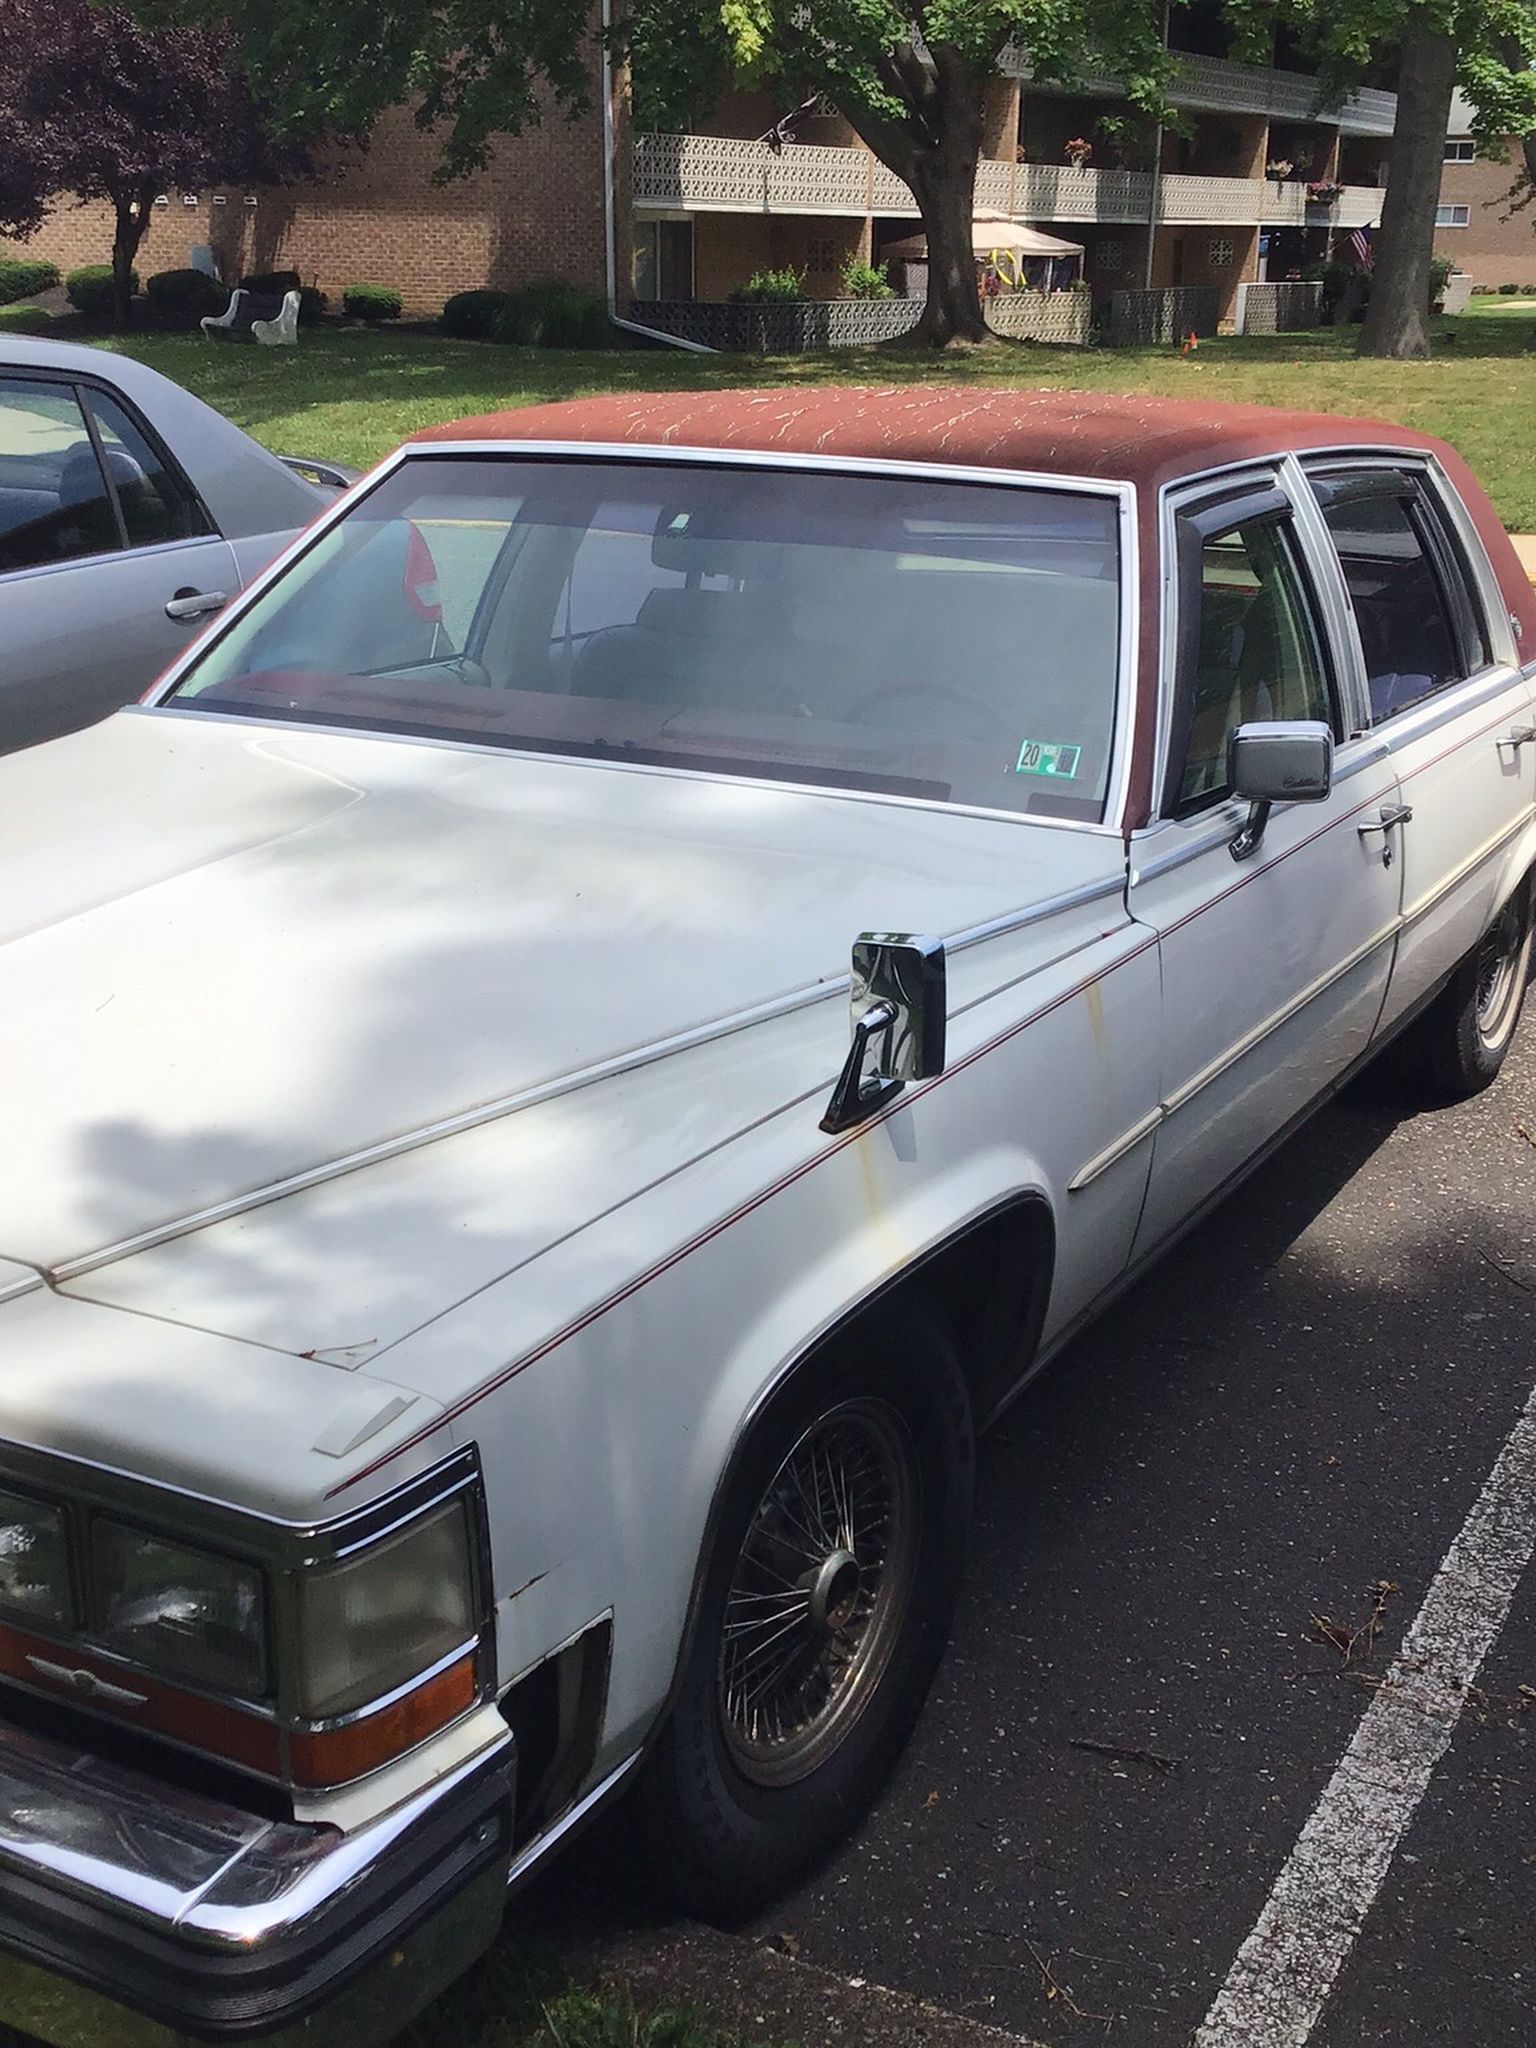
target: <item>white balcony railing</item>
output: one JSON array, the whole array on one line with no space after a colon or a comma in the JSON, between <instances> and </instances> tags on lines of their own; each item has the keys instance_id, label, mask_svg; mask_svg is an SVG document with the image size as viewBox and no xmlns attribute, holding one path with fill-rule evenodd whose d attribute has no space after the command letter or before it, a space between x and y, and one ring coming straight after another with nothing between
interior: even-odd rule
<instances>
[{"instance_id":1,"label":"white balcony railing","mask_svg":"<svg viewBox=\"0 0 1536 2048\"><path fill-rule=\"evenodd\" d=\"M1247 112L1290 121L1322 120L1351 133L1390 135L1395 121L1396 95L1372 89L1357 90L1338 110L1317 114L1317 80L1304 74L1221 59L1179 54L1169 97L1175 105L1219 113ZM1086 72L1072 89L1094 96L1119 97L1122 88L1110 74ZM1018 51L1005 52L1001 68L1009 74L1030 80L1032 67Z\"/></svg>"},{"instance_id":2,"label":"white balcony railing","mask_svg":"<svg viewBox=\"0 0 1536 2048\"><path fill-rule=\"evenodd\" d=\"M1016 173L1012 211L1019 217L1036 221L1134 223L1150 220L1153 178L1150 173L1092 169L1044 164L1023 164L1012 167Z\"/></svg>"}]
</instances>

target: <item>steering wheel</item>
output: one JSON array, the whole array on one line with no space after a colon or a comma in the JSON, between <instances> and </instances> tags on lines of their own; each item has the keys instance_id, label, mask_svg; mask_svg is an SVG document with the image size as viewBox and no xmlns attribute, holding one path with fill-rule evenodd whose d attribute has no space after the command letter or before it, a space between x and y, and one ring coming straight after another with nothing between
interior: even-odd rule
<instances>
[{"instance_id":1,"label":"steering wheel","mask_svg":"<svg viewBox=\"0 0 1536 2048\"><path fill-rule=\"evenodd\" d=\"M865 713L878 704L909 699L944 701L980 715L988 730L974 736L985 741L1010 736L997 709L970 693L944 682L893 681L879 685L866 693L847 709L845 716L849 722L864 722Z\"/></svg>"}]
</instances>

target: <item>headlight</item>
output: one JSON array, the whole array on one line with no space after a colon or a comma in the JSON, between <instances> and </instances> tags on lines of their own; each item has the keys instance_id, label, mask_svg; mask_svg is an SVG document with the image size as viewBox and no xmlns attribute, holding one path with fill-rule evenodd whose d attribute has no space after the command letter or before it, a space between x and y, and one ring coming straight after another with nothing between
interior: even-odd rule
<instances>
[{"instance_id":1,"label":"headlight","mask_svg":"<svg viewBox=\"0 0 1536 2048\"><path fill-rule=\"evenodd\" d=\"M67 1628L74 1621L65 1520L62 1510L7 1490L0 1490L0 1611Z\"/></svg>"},{"instance_id":2,"label":"headlight","mask_svg":"<svg viewBox=\"0 0 1536 2048\"><path fill-rule=\"evenodd\" d=\"M305 1717L320 1720L342 1715L385 1697L476 1636L478 1620L470 1526L464 1502L458 1499L347 1561L308 1573L300 1584L300 1636L303 1664L299 1685L299 1708Z\"/></svg>"},{"instance_id":3,"label":"headlight","mask_svg":"<svg viewBox=\"0 0 1536 2048\"><path fill-rule=\"evenodd\" d=\"M267 1691L265 1602L262 1575L253 1565L178 1544L118 1522L97 1518L92 1527L93 1583L99 1610L99 1637L106 1645L154 1670L236 1698L259 1699Z\"/></svg>"}]
</instances>

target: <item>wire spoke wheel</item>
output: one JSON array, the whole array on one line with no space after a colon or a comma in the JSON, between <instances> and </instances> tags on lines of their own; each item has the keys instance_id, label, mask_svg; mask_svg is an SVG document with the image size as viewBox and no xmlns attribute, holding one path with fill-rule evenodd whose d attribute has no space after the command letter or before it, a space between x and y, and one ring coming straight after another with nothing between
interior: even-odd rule
<instances>
[{"instance_id":1,"label":"wire spoke wheel","mask_svg":"<svg viewBox=\"0 0 1536 2048\"><path fill-rule=\"evenodd\" d=\"M1476 958L1476 1027L1482 1042L1491 1050L1501 1047L1521 1002L1528 949L1523 896L1517 896L1505 909L1483 941Z\"/></svg>"},{"instance_id":2,"label":"wire spoke wheel","mask_svg":"<svg viewBox=\"0 0 1536 2048\"><path fill-rule=\"evenodd\" d=\"M786 1456L757 1505L737 1558L725 1606L717 1671L718 1710L728 1752L743 1775L762 1786L783 1786L802 1780L832 1756L878 1687L908 1611L918 1542L920 1501L916 1462L909 1433L897 1412L879 1400L861 1399L842 1404L814 1421Z\"/></svg>"}]
</instances>

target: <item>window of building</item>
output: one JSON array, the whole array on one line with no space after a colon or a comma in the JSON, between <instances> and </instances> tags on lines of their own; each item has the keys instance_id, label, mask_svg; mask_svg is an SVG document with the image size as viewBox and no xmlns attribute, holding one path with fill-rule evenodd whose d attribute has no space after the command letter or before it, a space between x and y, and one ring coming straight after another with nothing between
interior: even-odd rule
<instances>
[{"instance_id":1,"label":"window of building","mask_svg":"<svg viewBox=\"0 0 1536 2048\"><path fill-rule=\"evenodd\" d=\"M640 219L635 224L634 263L634 289L636 298L643 301L692 300L694 296L694 229L691 219Z\"/></svg>"},{"instance_id":2,"label":"window of building","mask_svg":"<svg viewBox=\"0 0 1536 2048\"><path fill-rule=\"evenodd\" d=\"M1230 795L1227 767L1228 737L1239 725L1256 720L1321 720L1337 730L1320 636L1298 562L1289 517L1264 516L1206 535L1199 551L1199 588L1185 591L1182 602L1197 607L1197 618L1182 635L1185 673L1181 677L1182 764L1176 786L1176 810L1184 815Z\"/></svg>"},{"instance_id":3,"label":"window of building","mask_svg":"<svg viewBox=\"0 0 1536 2048\"><path fill-rule=\"evenodd\" d=\"M1441 204L1436 207L1435 224L1436 228L1468 227L1470 215L1469 204L1461 204Z\"/></svg>"},{"instance_id":4,"label":"window of building","mask_svg":"<svg viewBox=\"0 0 1536 2048\"><path fill-rule=\"evenodd\" d=\"M1318 480L1318 491L1353 604L1367 670L1373 722L1381 722L1461 680L1488 660L1486 630L1466 570L1434 507L1416 478L1391 471L1336 472Z\"/></svg>"},{"instance_id":5,"label":"window of building","mask_svg":"<svg viewBox=\"0 0 1536 2048\"><path fill-rule=\"evenodd\" d=\"M833 274L839 268L837 240L829 236L810 236L807 241L807 274L825 277Z\"/></svg>"},{"instance_id":6,"label":"window of building","mask_svg":"<svg viewBox=\"0 0 1536 2048\"><path fill-rule=\"evenodd\" d=\"M1475 161L1476 150L1474 141L1471 137L1455 138L1447 137L1444 146L1444 162L1449 163L1469 163Z\"/></svg>"},{"instance_id":7,"label":"window of building","mask_svg":"<svg viewBox=\"0 0 1536 2048\"><path fill-rule=\"evenodd\" d=\"M1214 237L1209 244L1209 261L1212 267L1229 267L1235 260L1235 246L1232 240L1226 237Z\"/></svg>"},{"instance_id":8,"label":"window of building","mask_svg":"<svg viewBox=\"0 0 1536 2048\"><path fill-rule=\"evenodd\" d=\"M1098 244L1095 259L1097 268L1104 273L1118 273L1123 269L1124 253L1124 245L1120 239L1107 239Z\"/></svg>"}]
</instances>

